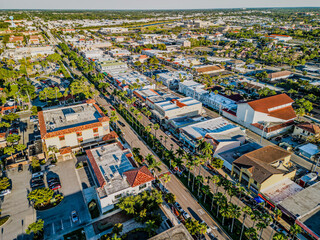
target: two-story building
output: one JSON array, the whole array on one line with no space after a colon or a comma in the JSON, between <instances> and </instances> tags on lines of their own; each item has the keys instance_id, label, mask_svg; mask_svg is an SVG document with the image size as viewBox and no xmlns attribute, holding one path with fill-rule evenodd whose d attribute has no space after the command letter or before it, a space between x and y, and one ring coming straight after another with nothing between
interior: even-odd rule
<instances>
[{"instance_id":1,"label":"two-story building","mask_svg":"<svg viewBox=\"0 0 320 240\"><path fill-rule=\"evenodd\" d=\"M248 153L244 154L232 162L232 170L231 174L234 178L238 178L240 182L248 188L257 193L268 187L286 179L293 179L296 173L296 170L291 170L292 164L290 160L291 156L291 153L277 146L270 145L265 147L257 149Z\"/></svg>"},{"instance_id":2,"label":"two-story building","mask_svg":"<svg viewBox=\"0 0 320 240\"><path fill-rule=\"evenodd\" d=\"M309 137L319 136L320 134L320 128L318 125L311 123L305 122L307 123L300 123L296 125L295 125L293 133L294 136L299 136L297 137L305 139Z\"/></svg>"},{"instance_id":3,"label":"two-story building","mask_svg":"<svg viewBox=\"0 0 320 240\"><path fill-rule=\"evenodd\" d=\"M54 147L62 153L60 154L73 152L88 148L102 143L104 142L103 138L107 136L110 132L109 123L109 118L105 116L105 115L93 99L91 99L84 102L67 106L61 106L44 109L38 113L41 138L43 144L44 152L47 152L49 147Z\"/></svg>"},{"instance_id":4,"label":"two-story building","mask_svg":"<svg viewBox=\"0 0 320 240\"><path fill-rule=\"evenodd\" d=\"M86 151L89 165L89 169L95 181L96 193L97 194L96 199L98 200L102 213L111 210L120 199L122 197L139 194L140 192L151 189L151 182L155 179L146 166L138 167L133 158L133 156L129 149L125 149L120 142L100 146Z\"/></svg>"}]
</instances>

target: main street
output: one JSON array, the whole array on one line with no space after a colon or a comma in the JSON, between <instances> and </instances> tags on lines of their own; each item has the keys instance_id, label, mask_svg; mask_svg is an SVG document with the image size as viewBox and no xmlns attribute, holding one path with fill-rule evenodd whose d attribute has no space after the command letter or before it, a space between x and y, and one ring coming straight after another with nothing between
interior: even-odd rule
<instances>
[{"instance_id":1,"label":"main street","mask_svg":"<svg viewBox=\"0 0 320 240\"><path fill-rule=\"evenodd\" d=\"M217 230L213 230L218 239L231 239L222 229L215 220L212 219L205 209L200 206L196 199L191 194L188 190L180 181L174 174L171 174L171 181L166 184L167 189L176 196L176 199L185 211L189 213L193 217L199 220L203 220L213 229L217 228ZM129 144L131 148L140 148L140 153L144 156L150 154L154 156L157 161L161 161L153 151L149 148L146 145L136 132L134 131L120 114L118 114L119 118L121 122L125 123L125 127L119 126L124 135L125 140ZM99 96L97 99L98 104L110 112L112 111L110 108L110 104L103 96ZM165 164L161 164L161 174L165 173L170 173L169 170ZM157 174L160 174L158 171Z\"/></svg>"}]
</instances>

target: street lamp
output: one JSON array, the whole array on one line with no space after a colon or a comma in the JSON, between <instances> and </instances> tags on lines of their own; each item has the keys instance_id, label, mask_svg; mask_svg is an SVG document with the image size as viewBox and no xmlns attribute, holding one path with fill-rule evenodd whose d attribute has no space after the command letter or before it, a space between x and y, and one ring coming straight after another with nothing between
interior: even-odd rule
<instances>
[{"instance_id":1,"label":"street lamp","mask_svg":"<svg viewBox=\"0 0 320 240\"><path fill-rule=\"evenodd\" d=\"M262 138L263 138L264 133L265 129L269 126L270 122L267 122L267 123L266 122L262 122L265 123L263 124L264 126L261 134L260 143L262 143ZM265 125L264 124L265 124Z\"/></svg>"}]
</instances>

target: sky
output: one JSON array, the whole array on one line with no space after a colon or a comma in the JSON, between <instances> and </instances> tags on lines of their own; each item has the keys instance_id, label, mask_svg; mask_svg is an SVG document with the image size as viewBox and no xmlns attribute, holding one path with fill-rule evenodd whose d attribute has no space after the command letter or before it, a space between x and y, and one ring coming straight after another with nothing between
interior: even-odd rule
<instances>
[{"instance_id":1,"label":"sky","mask_svg":"<svg viewBox=\"0 0 320 240\"><path fill-rule=\"evenodd\" d=\"M269 7L320 7L320 0L8 0L10 1L0 0L0 9L108 9L181 9L204 9L227 8L246 8Z\"/></svg>"}]
</instances>

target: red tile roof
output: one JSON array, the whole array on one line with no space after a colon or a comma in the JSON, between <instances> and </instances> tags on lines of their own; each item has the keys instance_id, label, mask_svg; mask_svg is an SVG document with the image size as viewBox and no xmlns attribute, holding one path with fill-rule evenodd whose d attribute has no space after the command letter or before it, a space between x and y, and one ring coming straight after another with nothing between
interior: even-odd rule
<instances>
[{"instance_id":1,"label":"red tile roof","mask_svg":"<svg viewBox=\"0 0 320 240\"><path fill-rule=\"evenodd\" d=\"M308 123L301 123L296 126L307 131L313 134L320 134L320 127L314 124Z\"/></svg>"},{"instance_id":2,"label":"red tile roof","mask_svg":"<svg viewBox=\"0 0 320 240\"><path fill-rule=\"evenodd\" d=\"M151 173L146 166L142 166L142 167L124 172L125 176L126 175L128 183L132 186L130 187L135 187L140 185L154 180L155 179Z\"/></svg>"},{"instance_id":3,"label":"red tile roof","mask_svg":"<svg viewBox=\"0 0 320 240\"><path fill-rule=\"evenodd\" d=\"M296 118L296 114L292 107L293 106L289 106L284 108L283 108L275 110L276 111L271 111L269 114L269 116L285 120L290 120Z\"/></svg>"},{"instance_id":4,"label":"red tile roof","mask_svg":"<svg viewBox=\"0 0 320 240\"><path fill-rule=\"evenodd\" d=\"M265 113L269 113L269 111L268 109L280 106L294 102L289 96L284 93L282 94L276 95L260 99L248 102L247 103L256 111Z\"/></svg>"},{"instance_id":5,"label":"red tile roof","mask_svg":"<svg viewBox=\"0 0 320 240\"><path fill-rule=\"evenodd\" d=\"M60 148L59 151L61 155L67 154L72 152L72 151L71 147L62 147L64 148Z\"/></svg>"},{"instance_id":6,"label":"red tile roof","mask_svg":"<svg viewBox=\"0 0 320 240\"><path fill-rule=\"evenodd\" d=\"M105 141L114 140L112 139L117 139L118 137L117 133L114 131L113 131L108 134L104 136L103 136L102 140Z\"/></svg>"},{"instance_id":7,"label":"red tile roof","mask_svg":"<svg viewBox=\"0 0 320 240\"><path fill-rule=\"evenodd\" d=\"M86 150L86 153L88 157L90 163L95 175L97 180L99 184L99 187L103 187L106 183L105 179L100 170L99 167L96 162L91 152L91 150Z\"/></svg>"}]
</instances>

